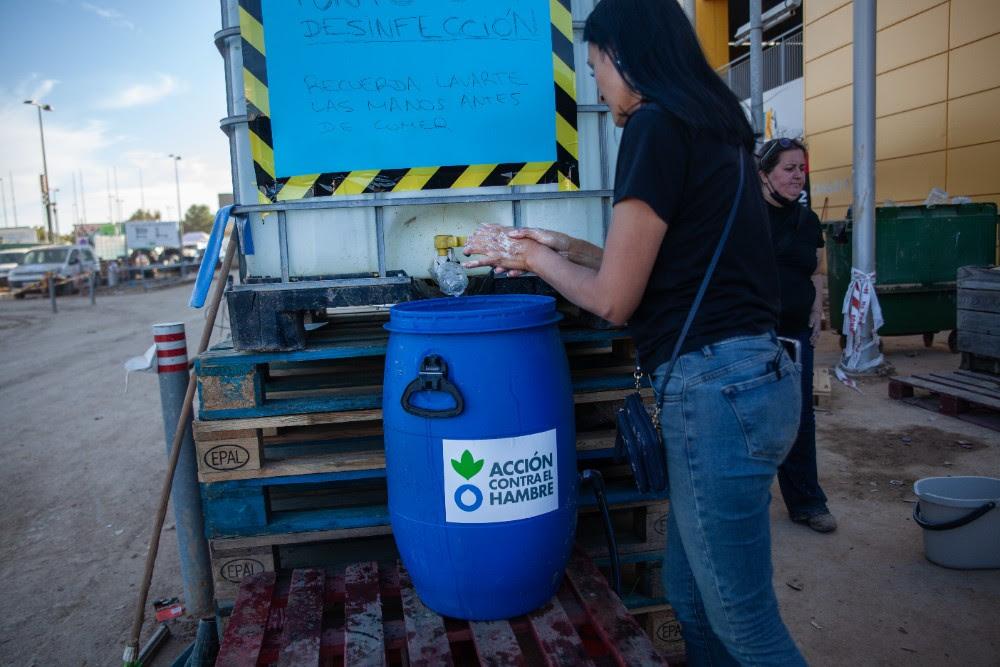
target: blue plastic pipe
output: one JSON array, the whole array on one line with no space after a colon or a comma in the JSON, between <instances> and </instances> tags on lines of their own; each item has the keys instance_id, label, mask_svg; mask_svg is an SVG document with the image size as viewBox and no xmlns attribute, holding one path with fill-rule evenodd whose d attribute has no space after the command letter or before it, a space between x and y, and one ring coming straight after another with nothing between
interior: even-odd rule
<instances>
[{"instance_id":1,"label":"blue plastic pipe","mask_svg":"<svg viewBox=\"0 0 1000 667\"><path fill-rule=\"evenodd\" d=\"M189 301L189 306L193 308L203 308L214 276L216 262L221 250L225 229L234 206L230 205L218 209L210 236L199 270L192 295Z\"/></svg>"}]
</instances>

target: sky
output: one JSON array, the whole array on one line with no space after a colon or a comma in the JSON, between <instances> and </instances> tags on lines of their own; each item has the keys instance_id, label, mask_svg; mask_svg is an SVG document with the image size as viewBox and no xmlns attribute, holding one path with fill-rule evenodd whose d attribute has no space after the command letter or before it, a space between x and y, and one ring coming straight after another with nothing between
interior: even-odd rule
<instances>
[{"instance_id":1,"label":"sky","mask_svg":"<svg viewBox=\"0 0 1000 667\"><path fill-rule=\"evenodd\" d=\"M0 0L0 204L0 226L15 225L11 186L19 226L45 226L39 181L42 159L37 108L22 103L29 98L53 106L52 112L42 112L50 187L57 203L59 231L67 234L75 222L99 223L126 218L141 206L160 211L166 221L178 219L173 153L182 157L176 162L182 211L194 204L205 204L214 212L218 205L218 194L232 192L228 142L218 123L226 114L224 63L212 40L221 25L219 0Z\"/></svg>"}]
</instances>

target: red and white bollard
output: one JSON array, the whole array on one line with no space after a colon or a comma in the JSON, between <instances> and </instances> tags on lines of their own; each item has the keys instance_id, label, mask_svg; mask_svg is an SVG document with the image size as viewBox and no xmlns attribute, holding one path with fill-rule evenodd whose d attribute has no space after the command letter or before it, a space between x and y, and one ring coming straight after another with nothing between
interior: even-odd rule
<instances>
[{"instance_id":1,"label":"red and white bollard","mask_svg":"<svg viewBox=\"0 0 1000 667\"><path fill-rule=\"evenodd\" d=\"M153 325L154 341L156 345L157 369L158 374L180 372L188 373L188 365L187 346L185 328L183 323L165 323ZM185 392L187 383L185 380L183 389Z\"/></svg>"},{"instance_id":2,"label":"red and white bollard","mask_svg":"<svg viewBox=\"0 0 1000 667\"><path fill-rule=\"evenodd\" d=\"M171 497L176 523L176 530L187 612L198 615L210 612L212 607L212 581L208 547L204 532L204 524L197 473L196 454L189 420L183 427L185 432L172 486ZM178 420L182 411L189 379L186 333L183 323L166 323L153 325L164 427L168 458Z\"/></svg>"}]
</instances>

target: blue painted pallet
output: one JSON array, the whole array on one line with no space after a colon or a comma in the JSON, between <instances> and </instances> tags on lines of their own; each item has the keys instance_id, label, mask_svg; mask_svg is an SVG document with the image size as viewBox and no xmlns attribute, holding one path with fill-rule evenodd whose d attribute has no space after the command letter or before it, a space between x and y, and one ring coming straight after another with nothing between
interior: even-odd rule
<instances>
[{"instance_id":1,"label":"blue painted pallet","mask_svg":"<svg viewBox=\"0 0 1000 667\"><path fill-rule=\"evenodd\" d=\"M378 327L361 330L348 330L320 339L307 350L288 352L237 352L229 345L217 346L199 356L195 362L199 402L199 418L203 420L234 419L325 412L337 412L381 408L381 358L386 351L387 333ZM611 355L607 360L575 360L573 390L577 394L624 390L634 386L629 360ZM627 330L565 329L560 330L564 343L570 347L591 344L605 346L628 340ZM310 374L310 370L324 363L319 373ZM602 369L600 363L610 364L610 368Z\"/></svg>"},{"instance_id":2,"label":"blue painted pallet","mask_svg":"<svg viewBox=\"0 0 1000 667\"><path fill-rule=\"evenodd\" d=\"M351 490L348 483L384 479L385 470L368 470L258 479L240 480L200 484L206 535L209 539L366 528L389 525L388 504L384 501L364 502L362 495ZM350 505L331 507L278 509L272 493L278 487L286 487L300 493L316 492L318 497L337 486L341 498L350 498ZM666 494L638 493L631 479L609 481L607 491L608 504L613 506L656 502L666 499ZM589 508L596 505L590 489L581 489L580 508ZM302 504L308 504L308 497Z\"/></svg>"}]
</instances>

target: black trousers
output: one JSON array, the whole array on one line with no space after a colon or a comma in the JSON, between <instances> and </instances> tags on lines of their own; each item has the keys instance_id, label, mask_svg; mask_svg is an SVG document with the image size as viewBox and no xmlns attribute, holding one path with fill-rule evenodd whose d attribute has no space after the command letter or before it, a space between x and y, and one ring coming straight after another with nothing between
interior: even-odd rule
<instances>
[{"instance_id":1,"label":"black trousers","mask_svg":"<svg viewBox=\"0 0 1000 667\"><path fill-rule=\"evenodd\" d=\"M800 342L802 370L801 379L802 401L801 417L797 438L785 460L778 470L778 478L782 496L790 516L797 519L827 512L827 498L819 484L817 468L815 422L813 407L813 377L814 351L810 342L811 330L809 327L799 331L782 333L783 336L796 339Z\"/></svg>"}]
</instances>

